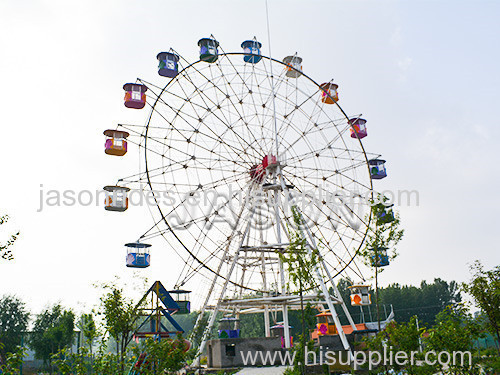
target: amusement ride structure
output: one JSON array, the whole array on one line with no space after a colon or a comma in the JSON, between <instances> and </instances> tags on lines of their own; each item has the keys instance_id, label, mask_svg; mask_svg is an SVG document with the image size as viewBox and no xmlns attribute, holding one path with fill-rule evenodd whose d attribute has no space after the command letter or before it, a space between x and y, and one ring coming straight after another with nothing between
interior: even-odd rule
<instances>
[{"instance_id":1,"label":"amusement ride structure","mask_svg":"<svg viewBox=\"0 0 500 375\"><path fill-rule=\"evenodd\" d=\"M335 277L346 274L365 281L356 261L357 251L364 245L371 219L372 180L386 177L384 160L367 156L361 140L367 135L366 121L358 115L348 116L339 104L338 84L330 81L319 84L307 75L297 54L287 56L281 61L262 55L260 42L255 39L242 42L243 52L225 52L215 37L199 39L200 59L189 64L174 50L158 53L158 72L166 81L159 85L141 79L124 85L126 107L136 109L149 108L146 125L120 125L103 133L107 136L105 151L109 155L122 156L128 151L127 143L135 144L143 155L144 164L140 173L119 179L117 185L107 186L106 210L125 211L128 206L127 194L130 188L140 189L153 197L156 207L152 210L154 225L140 236L138 241L127 243L126 266L143 268L151 265L150 245L146 242L161 235L166 242L165 251L177 252L183 263L174 290L195 288L202 284L203 295L197 308L200 312L194 331L198 331L206 312L209 317L199 341L192 344L202 353L214 327L222 314L225 320L237 322L242 314L264 314L266 338L270 336L278 311L282 318L283 342L287 349L291 344L288 316L289 310L300 309L300 299L289 277L289 269L279 256L288 252L293 236L300 236L305 242L304 257L319 257L314 266L315 288L305 291L302 299L333 318L332 330L338 334L345 350L349 351L350 347L336 311L343 310L353 331L357 328L336 286ZM369 287L361 283L352 287L351 304L360 306L370 304Z\"/></svg>"}]
</instances>

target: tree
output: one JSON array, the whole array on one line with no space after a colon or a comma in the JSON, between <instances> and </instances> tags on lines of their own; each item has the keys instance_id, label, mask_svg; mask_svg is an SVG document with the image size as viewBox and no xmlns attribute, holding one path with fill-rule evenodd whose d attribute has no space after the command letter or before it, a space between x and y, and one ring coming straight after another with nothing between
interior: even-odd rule
<instances>
[{"instance_id":1,"label":"tree","mask_svg":"<svg viewBox=\"0 0 500 375\"><path fill-rule=\"evenodd\" d=\"M123 294L123 290L115 285L112 284L103 286L108 290L101 298L101 313L104 317L104 321L105 329L116 342L120 368L123 373L124 368L124 363L126 351L128 345L136 328L139 315L138 311L133 301L126 298Z\"/></svg>"},{"instance_id":2,"label":"tree","mask_svg":"<svg viewBox=\"0 0 500 375\"><path fill-rule=\"evenodd\" d=\"M180 370L186 365L186 361L193 358L195 352L187 350L187 344L179 333L174 340L169 339L155 340L150 338L146 339L141 348L136 348L135 353L139 359L142 354L143 363L139 368L141 374L147 375L151 374L168 374L175 373Z\"/></svg>"},{"instance_id":3,"label":"tree","mask_svg":"<svg viewBox=\"0 0 500 375\"><path fill-rule=\"evenodd\" d=\"M379 194L379 203L372 202L370 215L366 219L370 224L365 247L360 250L359 254L362 258L367 266L374 269L375 277L375 288L377 312L377 319L380 331L380 304L378 286L378 274L383 271L379 268L383 264L384 252L387 252L387 260L393 260L397 255L396 246L400 241L404 234L404 230L399 229L400 223L399 213L395 212L391 207L392 205L387 204L388 199Z\"/></svg>"},{"instance_id":4,"label":"tree","mask_svg":"<svg viewBox=\"0 0 500 375\"><path fill-rule=\"evenodd\" d=\"M488 271L485 271L482 265L478 260L470 267L473 277L469 284L463 283L462 287L464 291L472 296L476 304L487 317L487 327L489 332L496 338L498 346L497 347L500 354L500 266L498 266L492 270Z\"/></svg>"},{"instance_id":5,"label":"tree","mask_svg":"<svg viewBox=\"0 0 500 375\"><path fill-rule=\"evenodd\" d=\"M89 353L92 358L92 346L95 340L99 335L92 313L86 314L85 313L81 315L77 325L83 335L84 341L89 347Z\"/></svg>"},{"instance_id":6,"label":"tree","mask_svg":"<svg viewBox=\"0 0 500 375\"><path fill-rule=\"evenodd\" d=\"M412 317L416 316L420 325L433 325L436 315L450 305L454 305L461 302L462 298L459 289L459 285L454 281L448 282L438 278L431 283L422 280L420 286L393 284L379 288L379 299L382 306L392 306L395 314L395 319L400 323L405 322L409 322ZM348 278L343 278L338 281L337 286L343 300L349 300L350 290L348 287L354 283ZM356 322L363 322L360 307L348 304L347 307L351 315ZM343 324L348 324L348 320L343 311L339 311L339 316ZM363 312L366 318L367 309L363 309Z\"/></svg>"},{"instance_id":7,"label":"tree","mask_svg":"<svg viewBox=\"0 0 500 375\"><path fill-rule=\"evenodd\" d=\"M73 353L67 348L63 348L52 356L52 362L56 369L59 374L64 375L85 375L88 373L86 364L86 360L88 353L87 349L83 348L77 353Z\"/></svg>"},{"instance_id":8,"label":"tree","mask_svg":"<svg viewBox=\"0 0 500 375\"><path fill-rule=\"evenodd\" d=\"M18 237L20 233L18 232L15 234L10 236L10 238L4 243L0 243L0 259L8 260L12 260L13 256L12 252L9 248L14 244ZM0 225L2 225L8 221L10 216L6 215L2 215L4 216L0 216Z\"/></svg>"},{"instance_id":9,"label":"tree","mask_svg":"<svg viewBox=\"0 0 500 375\"><path fill-rule=\"evenodd\" d=\"M421 341L421 337L424 330L418 326L416 317L412 317L409 322L400 323L392 322L388 325L384 331L378 332L376 336L365 340L368 351L375 351L379 353L379 358L383 358L383 353L389 349L394 353L400 352L405 353L408 359L414 358L414 361L408 361L404 364L400 364L396 362L388 365L387 363L371 372L374 373L387 373L388 367L398 373L402 371L406 374L413 375L434 374L436 369L424 363L417 364L416 360L421 360L425 357L421 352L422 348Z\"/></svg>"},{"instance_id":10,"label":"tree","mask_svg":"<svg viewBox=\"0 0 500 375\"><path fill-rule=\"evenodd\" d=\"M26 330L29 320L29 313L26 309L26 305L20 299L15 296L2 296L0 300L0 343L2 344L0 348L0 364L6 361L7 353L13 353L17 352L17 346L21 345L23 335Z\"/></svg>"},{"instance_id":11,"label":"tree","mask_svg":"<svg viewBox=\"0 0 500 375\"><path fill-rule=\"evenodd\" d=\"M471 315L463 304L458 304L455 306L450 306L438 314L436 318L436 324L428 331L428 335L424 338L424 342L428 351L434 351L435 353L446 352L453 358L452 352L474 352L474 341L481 336L481 329L480 325ZM450 363L448 368L441 368L440 372L450 374L462 374L466 375L479 374L479 369L476 361L472 361L472 353L470 364L466 355L464 358L464 363Z\"/></svg>"},{"instance_id":12,"label":"tree","mask_svg":"<svg viewBox=\"0 0 500 375\"><path fill-rule=\"evenodd\" d=\"M26 349L18 347L15 351L7 353L6 357L3 362L0 362L0 374L5 375L16 375L20 373L19 369L23 362L26 353ZM0 349L3 349L3 344L0 342Z\"/></svg>"},{"instance_id":13,"label":"tree","mask_svg":"<svg viewBox=\"0 0 500 375\"><path fill-rule=\"evenodd\" d=\"M423 280L419 286L392 284L379 290L380 300L381 304L389 304L393 306L396 318L399 322L410 320L413 315L417 316L420 323L430 325L434 323L437 314L445 309L448 305L454 305L462 300L458 285L455 281L447 282L437 277L431 284Z\"/></svg>"},{"instance_id":14,"label":"tree","mask_svg":"<svg viewBox=\"0 0 500 375\"><path fill-rule=\"evenodd\" d=\"M301 229L303 226L303 219L301 214L298 210L296 206L292 206L291 209L295 226L295 231L290 230L290 244L285 252L278 253L280 259L283 264L287 265L287 269L290 283L297 289L296 293L300 295L301 317L301 347L305 354L306 344L306 340L305 327L306 323L305 310L303 300L303 293L306 288L310 289L316 287L315 269L319 261L319 254L318 249L312 249L311 254L306 250L308 245ZM302 373L305 373L304 362L302 360ZM306 358L304 353L303 358Z\"/></svg>"},{"instance_id":15,"label":"tree","mask_svg":"<svg viewBox=\"0 0 500 375\"><path fill-rule=\"evenodd\" d=\"M29 341L31 348L35 350L35 357L51 364L52 356L60 350L72 344L74 336L74 323L75 317L72 311L63 309L61 305L57 304L50 308L48 308L38 315L35 321L31 336Z\"/></svg>"}]
</instances>

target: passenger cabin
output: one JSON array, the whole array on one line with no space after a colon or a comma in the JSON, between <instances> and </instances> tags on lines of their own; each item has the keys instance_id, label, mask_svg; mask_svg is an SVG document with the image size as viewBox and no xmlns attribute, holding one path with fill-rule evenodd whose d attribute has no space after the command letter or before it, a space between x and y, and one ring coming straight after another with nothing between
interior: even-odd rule
<instances>
[{"instance_id":1,"label":"passenger cabin","mask_svg":"<svg viewBox=\"0 0 500 375\"><path fill-rule=\"evenodd\" d=\"M356 284L349 287L350 291L350 298L352 306L366 306L371 304L370 285Z\"/></svg>"},{"instance_id":2,"label":"passenger cabin","mask_svg":"<svg viewBox=\"0 0 500 375\"><path fill-rule=\"evenodd\" d=\"M353 118L349 119L350 130L350 134L351 138L356 138L361 139L367 136L366 120L361 118Z\"/></svg>"},{"instance_id":3,"label":"passenger cabin","mask_svg":"<svg viewBox=\"0 0 500 375\"><path fill-rule=\"evenodd\" d=\"M219 328L218 332L219 338L223 339L226 338L239 338L240 333L239 324L239 319L232 317L223 317L223 318L219 320Z\"/></svg>"},{"instance_id":4,"label":"passenger cabin","mask_svg":"<svg viewBox=\"0 0 500 375\"><path fill-rule=\"evenodd\" d=\"M395 205L393 204L386 206L383 204L380 205L382 206L376 213L376 219L377 225L382 225L390 223L394 221L395 220L394 213L392 207Z\"/></svg>"},{"instance_id":5,"label":"passenger cabin","mask_svg":"<svg viewBox=\"0 0 500 375\"><path fill-rule=\"evenodd\" d=\"M285 341L285 326L283 322L279 322L275 325L270 327L271 335L273 337L279 337L281 341L281 346L282 348L286 348ZM294 346L293 345L293 336L290 336L290 347ZM293 327L289 325L289 330L290 332Z\"/></svg>"},{"instance_id":6,"label":"passenger cabin","mask_svg":"<svg viewBox=\"0 0 500 375\"><path fill-rule=\"evenodd\" d=\"M212 37L210 38L203 38L198 41L198 45L200 48L200 60L210 63L214 63L218 58L218 49L219 43Z\"/></svg>"},{"instance_id":7,"label":"passenger cabin","mask_svg":"<svg viewBox=\"0 0 500 375\"><path fill-rule=\"evenodd\" d=\"M146 101L146 96L145 92L147 91L147 87L145 85L134 83L126 83L123 87L125 94L124 103L127 108L141 109L145 107Z\"/></svg>"},{"instance_id":8,"label":"passenger cabin","mask_svg":"<svg viewBox=\"0 0 500 375\"><path fill-rule=\"evenodd\" d=\"M104 188L106 196L105 197L105 210L109 211L113 211L122 212L128 210L128 200L127 193L131 190L127 187L117 186L105 186Z\"/></svg>"},{"instance_id":9,"label":"passenger cabin","mask_svg":"<svg viewBox=\"0 0 500 375\"><path fill-rule=\"evenodd\" d=\"M174 289L169 291L168 291L171 296L177 304L179 307L179 311L178 309L177 314L188 314L191 312L190 307L190 302L189 295L192 291L178 289Z\"/></svg>"},{"instance_id":10,"label":"passenger cabin","mask_svg":"<svg viewBox=\"0 0 500 375\"><path fill-rule=\"evenodd\" d=\"M242 47L244 52L244 56L243 58L245 62L254 64L258 63L261 59L262 58L260 49L263 45L255 39L253 40L247 40L242 43L241 46Z\"/></svg>"},{"instance_id":11,"label":"passenger cabin","mask_svg":"<svg viewBox=\"0 0 500 375\"><path fill-rule=\"evenodd\" d=\"M388 266L390 263L389 257L387 253L388 248L381 248L377 249L369 249L372 254L371 258L372 260L372 266L375 267L381 267Z\"/></svg>"},{"instance_id":12,"label":"passenger cabin","mask_svg":"<svg viewBox=\"0 0 500 375\"><path fill-rule=\"evenodd\" d=\"M302 66L301 64L303 59L296 55L292 55L294 56L286 56L283 60L283 61L287 66L285 75L290 78L297 78L301 76L302 74Z\"/></svg>"},{"instance_id":13,"label":"passenger cabin","mask_svg":"<svg viewBox=\"0 0 500 375\"><path fill-rule=\"evenodd\" d=\"M370 174L372 179L381 179L386 177L387 176L385 164L386 161L381 159L372 159L368 161L368 162L370 170Z\"/></svg>"},{"instance_id":14,"label":"passenger cabin","mask_svg":"<svg viewBox=\"0 0 500 375\"><path fill-rule=\"evenodd\" d=\"M159 63L158 68L158 74L161 76L172 78L176 77L178 73L178 65L179 57L177 54L170 52L161 52L157 55L157 59Z\"/></svg>"},{"instance_id":15,"label":"passenger cabin","mask_svg":"<svg viewBox=\"0 0 500 375\"><path fill-rule=\"evenodd\" d=\"M130 243L125 244L127 252L126 261L126 266L133 268L146 268L150 266L150 251L149 249L152 245L138 242Z\"/></svg>"},{"instance_id":16,"label":"passenger cabin","mask_svg":"<svg viewBox=\"0 0 500 375\"><path fill-rule=\"evenodd\" d=\"M109 129L102 132L106 136L105 147L105 153L109 155L122 156L127 153L127 143L126 139L129 135L129 133L124 131L114 130Z\"/></svg>"},{"instance_id":17,"label":"passenger cabin","mask_svg":"<svg viewBox=\"0 0 500 375\"><path fill-rule=\"evenodd\" d=\"M338 331L333 320L332 315L329 311L325 311L316 315L317 321L316 327L311 334L311 339L316 340L321 336L338 335ZM345 325L341 327L345 334L353 333L353 329L351 325ZM365 323L362 324L356 324L355 326L357 331L367 330Z\"/></svg>"},{"instance_id":18,"label":"passenger cabin","mask_svg":"<svg viewBox=\"0 0 500 375\"><path fill-rule=\"evenodd\" d=\"M320 85L320 86L322 90L321 97L321 101L324 103L329 104L333 104L337 102L339 100L338 95L338 85L331 82L327 82Z\"/></svg>"}]
</instances>

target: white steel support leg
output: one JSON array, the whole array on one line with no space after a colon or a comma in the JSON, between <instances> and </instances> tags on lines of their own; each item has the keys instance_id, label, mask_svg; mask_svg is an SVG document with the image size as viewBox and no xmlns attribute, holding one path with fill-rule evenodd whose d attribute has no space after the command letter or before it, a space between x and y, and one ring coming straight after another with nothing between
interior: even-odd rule
<instances>
[{"instance_id":1,"label":"white steel support leg","mask_svg":"<svg viewBox=\"0 0 500 375\"><path fill-rule=\"evenodd\" d=\"M291 346L290 334L288 314L288 306L284 303L282 307L284 331L285 348L290 348ZM275 200L275 207L276 229L277 239L278 243L282 243L281 232L281 228L280 226L281 222L279 213L280 199L280 195L277 193L274 194ZM282 262L280 258L279 262L281 281L282 291L282 295L287 295L288 291L286 286L286 282L284 272L284 267ZM277 174L281 175L280 167L278 165Z\"/></svg>"},{"instance_id":2,"label":"white steel support leg","mask_svg":"<svg viewBox=\"0 0 500 375\"><path fill-rule=\"evenodd\" d=\"M198 328L201 323L208 304L214 288L218 277L228 253L230 245L230 242L226 247L222 256L216 272L213 279L205 300L196 321L191 334L189 338L192 339L195 332L197 332ZM239 213L238 218L235 224L234 228L237 228L238 225L245 206L243 205ZM251 192L251 188L250 186L247 193ZM234 235L235 230L233 230Z\"/></svg>"},{"instance_id":3,"label":"white steel support leg","mask_svg":"<svg viewBox=\"0 0 500 375\"><path fill-rule=\"evenodd\" d=\"M263 296L268 296L269 294L267 291L267 287L266 266L265 255L263 252L261 256L262 268L263 288L264 292ZM264 317L265 333L265 337L271 337L270 325L269 316L269 310L268 305L264 305Z\"/></svg>"},{"instance_id":4,"label":"white steel support leg","mask_svg":"<svg viewBox=\"0 0 500 375\"><path fill-rule=\"evenodd\" d=\"M265 337L271 337L270 323L269 316L269 309L267 305L265 305L264 310L264 315L265 333Z\"/></svg>"},{"instance_id":5,"label":"white steel support leg","mask_svg":"<svg viewBox=\"0 0 500 375\"><path fill-rule=\"evenodd\" d=\"M196 358L194 363L195 367L198 367L200 363L200 359L204 349L210 333L215 322L216 317L220 307L220 304L225 295L229 281L239 257L240 250L248 233L251 223L253 216L253 212L252 210L249 216L248 223L232 262L229 270L225 279L225 281L218 300L216 305L210 316L209 321L203 335L201 343L197 351Z\"/></svg>"},{"instance_id":6,"label":"white steel support leg","mask_svg":"<svg viewBox=\"0 0 500 375\"><path fill-rule=\"evenodd\" d=\"M323 278L316 263L315 267L317 276L318 276L321 286L333 319L345 350L348 351L350 357L353 359L353 355L340 321L333 304L327 288ZM314 249L317 249L317 244L316 246L315 240L310 231L304 220L301 215L303 224L308 234L308 236ZM313 255L311 246L308 244L307 248L310 256L312 257ZM328 271L322 259L322 265L324 270L328 273ZM332 279L332 283L335 289L336 287Z\"/></svg>"},{"instance_id":7,"label":"white steel support leg","mask_svg":"<svg viewBox=\"0 0 500 375\"><path fill-rule=\"evenodd\" d=\"M346 336L344 332L340 321L333 304L327 288L319 269L317 264L315 264L315 270L322 289L322 291L335 324L338 333L344 348L349 354L352 359L352 354L351 349ZM309 254L312 258L313 253L310 245L308 243L306 246Z\"/></svg>"},{"instance_id":8,"label":"white steel support leg","mask_svg":"<svg viewBox=\"0 0 500 375\"><path fill-rule=\"evenodd\" d=\"M341 301L341 305L346 316L354 332L357 330L355 323L350 313L349 312L345 303L336 284L335 284L327 267L323 259L321 257L322 266L326 273L329 280L333 287L336 297Z\"/></svg>"},{"instance_id":9,"label":"white steel support leg","mask_svg":"<svg viewBox=\"0 0 500 375\"><path fill-rule=\"evenodd\" d=\"M324 281L317 264L315 264L315 271L321 286L322 290L324 296L338 332L340 338L344 348L348 353L351 360L353 359L353 354L344 331L341 324ZM307 240L306 247L311 258L313 255L313 248L317 249L315 241L309 229L305 224L304 220L301 215L301 220L303 225L307 232L310 242ZM297 206L294 204L292 196L288 190L285 184L282 175L280 179L283 192L287 192L287 198L291 208L296 207L294 208L298 210ZM322 261L323 268L327 271L326 267ZM306 238L302 230L300 230L304 238Z\"/></svg>"}]
</instances>

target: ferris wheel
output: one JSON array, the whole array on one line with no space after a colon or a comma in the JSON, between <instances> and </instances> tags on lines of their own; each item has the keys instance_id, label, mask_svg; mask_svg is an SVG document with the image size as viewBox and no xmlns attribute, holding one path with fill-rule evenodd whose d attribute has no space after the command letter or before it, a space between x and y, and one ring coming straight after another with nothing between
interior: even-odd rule
<instances>
[{"instance_id":1,"label":"ferris wheel","mask_svg":"<svg viewBox=\"0 0 500 375\"><path fill-rule=\"evenodd\" d=\"M354 325L334 281L335 276L346 273L363 279L355 258L369 230L372 179L385 178L384 160L368 158L361 141L366 135L366 121L358 116L349 117L339 105L338 84L331 82L317 83L302 70L302 59L296 54L288 56L281 61L261 54L261 44L254 39L242 43L243 52L224 52L214 37L200 39L200 60L181 68L182 57L173 50L158 54L160 76L169 78L165 85L156 85L142 80L124 85L126 107L138 109L150 105L150 112L145 126L120 125L114 130L107 130L107 153L120 156L127 151L127 140L137 144L143 152L144 166L140 173L119 180L120 186L108 186L107 210L124 211L128 204L126 197L127 189L139 186L153 198L154 225L141 236L139 242L126 244L134 251L127 258L127 266L148 267L151 255L137 251L150 248L143 242L160 235L168 243L167 251L176 251L184 265L178 276L176 288L202 286L200 304L201 312L210 311L210 318L198 347L201 353L219 312L238 314L264 313L267 337L270 328L269 313L274 309L282 312L285 330L285 346L289 348L288 310L300 308L298 298L291 289L287 269L278 255L287 251L294 233L303 236L311 255L316 250L320 260L315 269L316 282L319 292L311 291L304 296L308 302L327 305L333 316L344 346L349 347L335 312L335 305L340 306ZM333 296L327 291L331 286L335 292Z\"/></svg>"}]
</instances>

